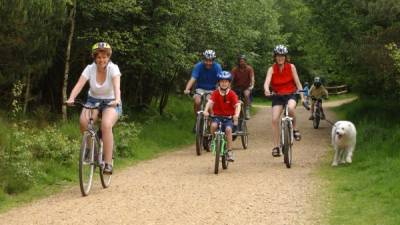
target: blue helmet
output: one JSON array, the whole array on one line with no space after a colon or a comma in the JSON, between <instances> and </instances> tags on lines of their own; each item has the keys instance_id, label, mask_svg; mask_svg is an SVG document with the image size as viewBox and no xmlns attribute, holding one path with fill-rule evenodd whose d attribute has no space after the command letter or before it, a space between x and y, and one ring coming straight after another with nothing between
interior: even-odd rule
<instances>
[{"instance_id":1,"label":"blue helmet","mask_svg":"<svg viewBox=\"0 0 400 225\"><path fill-rule=\"evenodd\" d=\"M232 76L230 72L228 71L223 71L217 75L218 81L223 80L227 80L232 81Z\"/></svg>"}]
</instances>

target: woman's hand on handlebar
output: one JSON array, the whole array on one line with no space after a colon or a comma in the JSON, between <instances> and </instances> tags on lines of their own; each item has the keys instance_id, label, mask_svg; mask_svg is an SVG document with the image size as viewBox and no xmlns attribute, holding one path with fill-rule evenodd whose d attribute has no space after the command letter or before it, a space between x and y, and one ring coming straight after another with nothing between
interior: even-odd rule
<instances>
[{"instance_id":1,"label":"woman's hand on handlebar","mask_svg":"<svg viewBox=\"0 0 400 225\"><path fill-rule=\"evenodd\" d=\"M65 101L65 104L69 106L73 106L75 102L75 100L73 99L67 99L69 100Z\"/></svg>"},{"instance_id":2,"label":"woman's hand on handlebar","mask_svg":"<svg viewBox=\"0 0 400 225\"><path fill-rule=\"evenodd\" d=\"M205 118L208 118L209 114L209 112L208 111L204 111L203 114Z\"/></svg>"},{"instance_id":3,"label":"woman's hand on handlebar","mask_svg":"<svg viewBox=\"0 0 400 225\"><path fill-rule=\"evenodd\" d=\"M264 92L265 96L269 97L269 95L270 97L272 93L268 90L265 90Z\"/></svg>"}]
</instances>

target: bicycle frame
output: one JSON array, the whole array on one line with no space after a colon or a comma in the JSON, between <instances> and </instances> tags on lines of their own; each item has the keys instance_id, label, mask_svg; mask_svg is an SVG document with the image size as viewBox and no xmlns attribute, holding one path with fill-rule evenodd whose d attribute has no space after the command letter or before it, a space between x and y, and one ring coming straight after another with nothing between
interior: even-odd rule
<instances>
[{"instance_id":1,"label":"bicycle frame","mask_svg":"<svg viewBox=\"0 0 400 225\"><path fill-rule=\"evenodd\" d=\"M218 129L214 132L215 136L212 141L211 146L212 152L215 156L216 150L216 141L221 140L221 157L224 153L225 154L226 149L226 145L227 141L226 139L225 132L222 131L222 122L219 122L218 127Z\"/></svg>"},{"instance_id":2,"label":"bicycle frame","mask_svg":"<svg viewBox=\"0 0 400 225\"><path fill-rule=\"evenodd\" d=\"M284 136L284 128L285 126L289 126L290 136L290 140L289 140L290 145L293 145L294 136L293 131L293 118L289 116L288 104L287 103L284 105L284 109L283 116L281 119L281 127L280 131L281 135L281 146L283 146L285 137Z\"/></svg>"}]
</instances>

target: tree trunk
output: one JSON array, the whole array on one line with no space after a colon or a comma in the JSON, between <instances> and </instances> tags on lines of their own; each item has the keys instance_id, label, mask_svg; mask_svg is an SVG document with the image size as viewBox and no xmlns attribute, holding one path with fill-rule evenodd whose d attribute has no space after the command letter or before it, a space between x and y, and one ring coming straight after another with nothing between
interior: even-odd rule
<instances>
[{"instance_id":1,"label":"tree trunk","mask_svg":"<svg viewBox=\"0 0 400 225\"><path fill-rule=\"evenodd\" d=\"M70 28L70 32L69 34L67 47L65 55L65 67L63 84L62 91L62 102L64 103L67 99L67 89L69 73L70 63L70 55L73 36L74 34L75 24L76 4L76 0L74 0L72 8L69 15L69 20L71 25ZM65 122L67 119L67 110L66 105L62 104L62 117Z\"/></svg>"},{"instance_id":2,"label":"tree trunk","mask_svg":"<svg viewBox=\"0 0 400 225\"><path fill-rule=\"evenodd\" d=\"M30 94L31 78L31 73L29 72L26 78L25 84L26 84L25 94L24 103L23 111L23 115L26 115L26 113L29 101L30 101Z\"/></svg>"}]
</instances>

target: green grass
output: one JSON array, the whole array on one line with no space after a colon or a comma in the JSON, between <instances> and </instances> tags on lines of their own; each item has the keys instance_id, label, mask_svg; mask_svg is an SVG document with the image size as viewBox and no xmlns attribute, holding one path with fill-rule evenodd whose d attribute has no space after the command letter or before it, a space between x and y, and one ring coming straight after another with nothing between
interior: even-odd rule
<instances>
[{"instance_id":1,"label":"green grass","mask_svg":"<svg viewBox=\"0 0 400 225\"><path fill-rule=\"evenodd\" d=\"M137 113L133 113L128 117L132 120L140 127L140 132L137 139L132 140L128 140L130 150L133 154L128 153L125 157L119 156L116 160L116 171L120 170L125 167L133 165L141 161L151 159L158 156L163 152L172 151L194 142L194 138L191 130L194 121L192 109L192 101L184 97L171 97L164 114L160 116L153 106L145 111ZM33 164L40 171L34 174L34 184L28 189L19 193L7 194L3 188L4 184L4 179L0 184L0 213L5 211L31 201L51 195L69 187L74 186L78 187L78 183L77 158L75 163L65 165L49 160L37 161ZM80 141L80 137L78 119L78 115L75 115L66 123L57 122L57 127L64 135L74 140ZM8 141L4 137L0 137L0 150ZM6 126L3 122L0 127L0 130L6 130ZM115 135L119 130L125 129L117 126L114 131ZM78 155L79 147L79 143L77 143L76 157Z\"/></svg>"},{"instance_id":2,"label":"green grass","mask_svg":"<svg viewBox=\"0 0 400 225\"><path fill-rule=\"evenodd\" d=\"M264 105L271 106L271 99L264 96L254 96L253 99L253 104L258 105Z\"/></svg>"},{"instance_id":3,"label":"green grass","mask_svg":"<svg viewBox=\"0 0 400 225\"><path fill-rule=\"evenodd\" d=\"M326 218L328 224L364 225L373 224L391 225L400 224L400 149L398 145L400 138L400 119L397 112L400 108L400 104L386 103L380 100L357 100L354 102L340 107L336 110L341 119L346 119L354 122L357 128L357 144L352 164L335 168L326 165L322 167L321 172L323 178L328 181L327 193L331 202L329 212Z\"/></svg>"}]
</instances>

